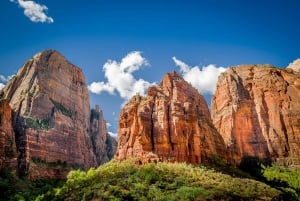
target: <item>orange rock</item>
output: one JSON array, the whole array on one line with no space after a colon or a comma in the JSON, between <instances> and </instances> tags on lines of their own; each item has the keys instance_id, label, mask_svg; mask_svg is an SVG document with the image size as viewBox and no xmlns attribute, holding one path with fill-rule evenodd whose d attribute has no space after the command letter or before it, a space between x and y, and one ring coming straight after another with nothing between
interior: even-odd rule
<instances>
[{"instance_id":1,"label":"orange rock","mask_svg":"<svg viewBox=\"0 0 300 201\"><path fill-rule=\"evenodd\" d=\"M132 157L137 158L140 162L163 161L173 161L193 163L201 163L214 156L219 156L223 158L227 158L226 150L224 142L212 123L207 105L204 99L198 92L198 91L180 77L177 72L167 73L161 83L157 86L149 87L146 98L138 95L134 96L123 108L120 114L118 136L118 148L115 157L116 160L121 160Z\"/></svg>"},{"instance_id":2,"label":"orange rock","mask_svg":"<svg viewBox=\"0 0 300 201\"><path fill-rule=\"evenodd\" d=\"M226 145L230 150L234 163L239 164L244 157L251 156L257 157L261 159L268 159L277 160L285 157L298 158L299 160L300 148L300 90L298 86L298 81L300 77L300 73L289 69L281 69L273 67L269 65L243 65L230 68L219 76L216 91L212 99L212 118L215 126L223 137Z\"/></svg>"}]
</instances>

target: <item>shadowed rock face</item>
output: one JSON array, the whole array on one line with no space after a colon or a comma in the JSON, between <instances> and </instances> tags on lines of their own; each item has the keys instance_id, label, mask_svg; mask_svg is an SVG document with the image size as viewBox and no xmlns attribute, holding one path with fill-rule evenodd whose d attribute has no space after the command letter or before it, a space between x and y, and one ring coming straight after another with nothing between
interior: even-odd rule
<instances>
[{"instance_id":1,"label":"shadowed rock face","mask_svg":"<svg viewBox=\"0 0 300 201\"><path fill-rule=\"evenodd\" d=\"M123 108L120 114L118 136L118 148L115 157L116 160L121 160L132 157L138 158L141 162L158 161L174 161L194 163L200 163L205 161L214 155L218 155L226 159L226 148L224 142L212 123L207 105L204 99L195 88L186 82L176 72L166 74L161 83L157 86L149 87L146 98L138 95L134 96Z\"/></svg>"},{"instance_id":2,"label":"shadowed rock face","mask_svg":"<svg viewBox=\"0 0 300 201\"><path fill-rule=\"evenodd\" d=\"M215 94L212 99L212 118L215 126L223 137L226 145L230 150L234 163L239 164L243 157L254 156L263 159L279 160L285 157L290 157L293 159L299 158L300 148L300 73L294 70L295 65L291 68L281 69L273 67L269 65L241 65L241 66L229 68L223 73L219 77Z\"/></svg>"},{"instance_id":3,"label":"shadowed rock face","mask_svg":"<svg viewBox=\"0 0 300 201\"><path fill-rule=\"evenodd\" d=\"M12 111L7 101L5 100L0 100L0 171L4 168L12 168L15 172L16 168L16 164L17 154L15 140L15 136L12 125Z\"/></svg>"},{"instance_id":4,"label":"shadowed rock face","mask_svg":"<svg viewBox=\"0 0 300 201\"><path fill-rule=\"evenodd\" d=\"M106 125L106 121L104 119L103 113L98 105L96 105L96 108L91 110L90 121L90 132L93 148L94 153L99 164L103 164L103 163L107 162L113 158L115 151L116 153L117 144L116 140L109 135L107 129Z\"/></svg>"},{"instance_id":5,"label":"shadowed rock face","mask_svg":"<svg viewBox=\"0 0 300 201\"><path fill-rule=\"evenodd\" d=\"M84 75L80 69L67 61L60 53L52 50L46 50L36 55L24 64L13 79L3 88L4 98L8 100L11 107L14 112L13 119L13 125L15 130L18 153L18 169L20 174L33 174L32 177L45 175L51 177L64 177L67 171L72 167L85 169L91 167L99 165L102 161L103 151L102 145L105 151L105 142L107 134L106 128L98 128L91 126L95 124L91 116L88 91ZM103 124L103 115L98 120L98 124ZM90 128L95 128L92 133L94 141L92 143ZM98 157L100 151L102 155Z\"/></svg>"}]
</instances>

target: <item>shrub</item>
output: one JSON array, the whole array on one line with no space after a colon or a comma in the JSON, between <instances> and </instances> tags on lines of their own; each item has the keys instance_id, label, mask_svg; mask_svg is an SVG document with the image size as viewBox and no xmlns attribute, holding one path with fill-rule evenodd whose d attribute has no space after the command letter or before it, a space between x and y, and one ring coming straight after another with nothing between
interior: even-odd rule
<instances>
[{"instance_id":1,"label":"shrub","mask_svg":"<svg viewBox=\"0 0 300 201\"><path fill-rule=\"evenodd\" d=\"M31 128L35 130L41 130L39 131L48 130L51 128L51 121L48 119L42 119L34 118L30 116L24 116L25 124L26 122L25 128Z\"/></svg>"},{"instance_id":2,"label":"shrub","mask_svg":"<svg viewBox=\"0 0 300 201\"><path fill-rule=\"evenodd\" d=\"M51 195L53 200L148 200L204 200L208 199L215 200L228 200L232 199L241 200L261 199L270 200L275 197L279 196L280 192L272 188L265 184L249 179L234 178L204 167L197 167L183 163L152 163L140 165L135 164L131 161L124 161L120 163L110 162L105 164L96 169L91 169L87 173L79 170L70 172L67 181L63 187L55 189ZM38 198L45 201L42 197L46 195L42 195Z\"/></svg>"},{"instance_id":3,"label":"shrub","mask_svg":"<svg viewBox=\"0 0 300 201\"><path fill-rule=\"evenodd\" d=\"M71 118L73 117L73 111L69 109L68 109L62 105L62 104L51 99L51 102L54 104L55 108L59 110L62 114Z\"/></svg>"}]
</instances>

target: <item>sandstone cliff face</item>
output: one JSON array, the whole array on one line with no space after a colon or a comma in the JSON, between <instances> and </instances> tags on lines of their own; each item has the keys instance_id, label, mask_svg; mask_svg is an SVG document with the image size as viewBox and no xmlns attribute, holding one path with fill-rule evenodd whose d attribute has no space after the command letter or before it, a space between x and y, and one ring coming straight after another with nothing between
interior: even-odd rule
<instances>
[{"instance_id":1,"label":"sandstone cliff face","mask_svg":"<svg viewBox=\"0 0 300 201\"><path fill-rule=\"evenodd\" d=\"M0 100L0 171L4 168L12 168L15 172L16 168L17 154L15 140L15 136L12 125L12 111L7 101L5 100Z\"/></svg>"},{"instance_id":2,"label":"sandstone cliff face","mask_svg":"<svg viewBox=\"0 0 300 201\"><path fill-rule=\"evenodd\" d=\"M257 157L261 159L266 159L279 160L285 157L289 157L293 159L299 158L300 150L300 73L289 68L285 69L276 68L269 65L243 65L230 68L223 72L219 77L215 94L212 99L212 118L215 126L223 137L226 145L230 150L234 163L239 164L244 157L251 156Z\"/></svg>"},{"instance_id":3,"label":"sandstone cliff face","mask_svg":"<svg viewBox=\"0 0 300 201\"><path fill-rule=\"evenodd\" d=\"M212 123L207 105L204 99L194 87L185 82L176 72L166 74L162 82L157 86L153 86L148 89L147 96L143 97L136 95L125 105L120 114L118 136L118 148L115 157L116 160L121 160L132 157L138 158L140 162L159 161L173 161L195 163L200 163L205 161L214 155L220 155L223 159L227 157L224 142Z\"/></svg>"},{"instance_id":4,"label":"sandstone cliff face","mask_svg":"<svg viewBox=\"0 0 300 201\"><path fill-rule=\"evenodd\" d=\"M95 151L100 147L94 147L91 139L89 130L90 126L90 114L89 95L84 76L80 69L67 61L60 53L52 50L46 50L36 55L27 62L23 66L12 80L10 80L3 90L5 99L7 99L14 112L13 123L16 134L16 140L19 154L18 159L18 169L20 174L30 174L42 176L45 169L48 167L47 176L52 177L59 175L65 176L68 169L72 168L87 168L97 166L101 162L96 158ZM56 168L48 168L50 164ZM99 131L96 135L103 135Z\"/></svg>"}]
</instances>

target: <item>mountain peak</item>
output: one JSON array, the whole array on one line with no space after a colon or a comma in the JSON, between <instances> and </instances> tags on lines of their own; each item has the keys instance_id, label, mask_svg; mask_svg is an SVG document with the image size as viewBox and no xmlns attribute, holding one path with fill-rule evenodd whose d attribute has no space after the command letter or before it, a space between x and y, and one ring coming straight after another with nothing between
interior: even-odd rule
<instances>
[{"instance_id":1,"label":"mountain peak","mask_svg":"<svg viewBox=\"0 0 300 201\"><path fill-rule=\"evenodd\" d=\"M131 104L126 104L123 108L120 114L118 136L118 148L115 157L116 160L122 160L132 157L136 158L139 162L160 161L173 161L193 163L202 163L206 161L215 154L219 155L226 159L226 153L224 141L214 127L212 123L207 105L203 96L194 88L189 84L176 72L166 73L160 84L156 86L152 86L148 89L147 94L142 100L137 96L132 99Z\"/></svg>"}]
</instances>

